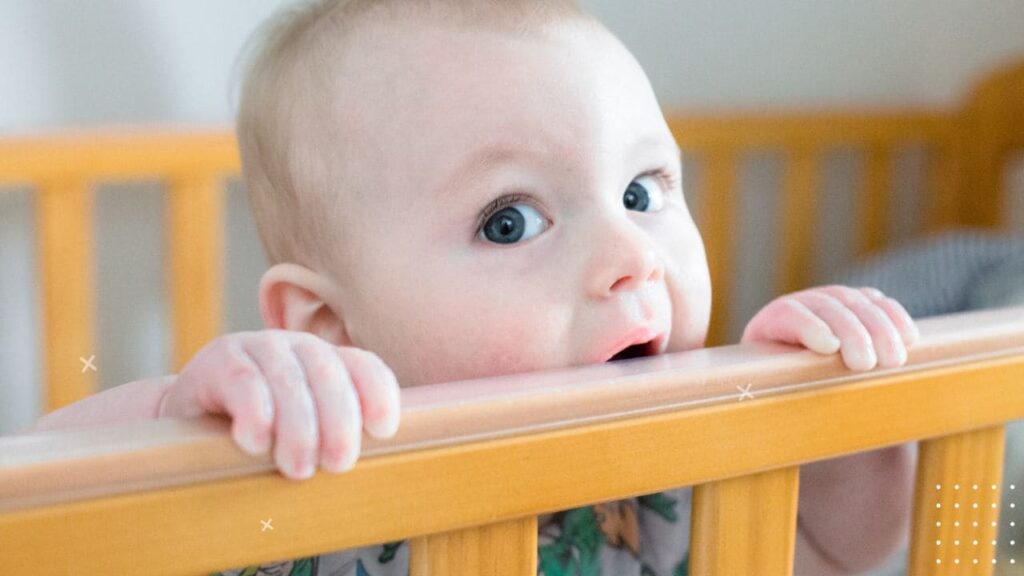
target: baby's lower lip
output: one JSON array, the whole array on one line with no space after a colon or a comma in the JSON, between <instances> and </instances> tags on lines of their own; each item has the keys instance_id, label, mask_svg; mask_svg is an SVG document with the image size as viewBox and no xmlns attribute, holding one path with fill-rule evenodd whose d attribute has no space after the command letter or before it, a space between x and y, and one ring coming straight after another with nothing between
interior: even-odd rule
<instances>
[{"instance_id":1,"label":"baby's lower lip","mask_svg":"<svg viewBox=\"0 0 1024 576\"><path fill-rule=\"evenodd\" d=\"M604 362L620 361L619 360L653 356L661 353L663 343L665 339L665 334L659 334L647 342L630 346L621 351Z\"/></svg>"},{"instance_id":2,"label":"baby's lower lip","mask_svg":"<svg viewBox=\"0 0 1024 576\"><path fill-rule=\"evenodd\" d=\"M608 360L607 362L613 362L621 360L631 359L641 357L645 357L649 355L649 343L645 343L643 344L631 345Z\"/></svg>"}]
</instances>

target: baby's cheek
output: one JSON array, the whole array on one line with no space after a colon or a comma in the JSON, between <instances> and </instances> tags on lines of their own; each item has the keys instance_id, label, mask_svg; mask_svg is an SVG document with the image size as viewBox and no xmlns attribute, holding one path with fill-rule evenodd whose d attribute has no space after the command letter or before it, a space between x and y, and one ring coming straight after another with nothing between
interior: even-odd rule
<instances>
[{"instance_id":1,"label":"baby's cheek","mask_svg":"<svg viewBox=\"0 0 1024 576\"><path fill-rule=\"evenodd\" d=\"M531 322L527 319L504 317L490 319L491 329L477 332L467 344L467 348L472 352L465 357L467 368L479 377L492 376L538 370L550 367L555 361L557 351L553 343L548 340L553 331L542 322Z\"/></svg>"},{"instance_id":2,"label":"baby's cheek","mask_svg":"<svg viewBox=\"0 0 1024 576\"><path fill-rule=\"evenodd\" d=\"M486 309L469 311L462 307L460 314L443 314L430 319L429 324L441 327L427 332L407 332L407 356L413 362L404 362L404 370L411 375L406 381L413 385L429 384L493 376L542 369L550 365L552 345L545 340L551 331L531 321L532 316L511 306L503 307L493 306Z\"/></svg>"},{"instance_id":3,"label":"baby's cheek","mask_svg":"<svg viewBox=\"0 0 1024 576\"><path fill-rule=\"evenodd\" d=\"M686 246L674 253L673 264L667 271L672 296L673 316L673 333L670 344L670 351L680 351L703 347L709 327L713 293L710 276L702 241L695 227L680 236L678 246Z\"/></svg>"}]
</instances>

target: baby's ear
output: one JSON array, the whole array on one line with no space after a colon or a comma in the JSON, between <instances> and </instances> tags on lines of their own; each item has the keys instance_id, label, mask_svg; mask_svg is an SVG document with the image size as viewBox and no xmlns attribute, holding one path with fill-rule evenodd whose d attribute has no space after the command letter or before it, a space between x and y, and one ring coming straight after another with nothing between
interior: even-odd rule
<instances>
[{"instance_id":1,"label":"baby's ear","mask_svg":"<svg viewBox=\"0 0 1024 576\"><path fill-rule=\"evenodd\" d=\"M312 333L338 346L352 346L351 340L346 331L340 312L330 305L328 297L331 286L329 279L301 265L290 263L281 263L273 266L262 275L259 288L259 302L261 314L265 327L269 329L280 329Z\"/></svg>"}]
</instances>

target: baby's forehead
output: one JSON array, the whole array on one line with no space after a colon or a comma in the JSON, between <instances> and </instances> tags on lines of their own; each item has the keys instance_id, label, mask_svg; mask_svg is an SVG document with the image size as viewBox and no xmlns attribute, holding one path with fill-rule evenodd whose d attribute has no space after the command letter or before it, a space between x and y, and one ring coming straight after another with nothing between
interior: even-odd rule
<instances>
[{"instance_id":1,"label":"baby's forehead","mask_svg":"<svg viewBox=\"0 0 1024 576\"><path fill-rule=\"evenodd\" d=\"M456 28L443 23L416 27L409 23L390 24L386 30L397 38L383 47L371 37L348 53L335 82L336 95L316 123L336 124L334 131L345 134L345 143L379 157L398 151L411 162L435 162L439 154L462 155L483 147L565 154L566 150L550 150L554 142L570 150L582 144L609 146L642 133L668 132L648 80L631 55L608 34L600 30L553 29L546 34L522 37L476 28Z\"/></svg>"},{"instance_id":2,"label":"baby's forehead","mask_svg":"<svg viewBox=\"0 0 1024 576\"><path fill-rule=\"evenodd\" d=\"M674 142L646 76L626 49L603 29L565 27L524 36L487 28L398 21L376 31L369 26L330 61L324 73L306 78L319 103L292 120L291 166L300 194L325 197L333 225L366 239L382 232L370 223L388 222L394 211L442 213L457 199L468 207L512 189L533 190L556 186L563 190L622 185L655 162L640 167L636 157L654 141L666 163L672 161Z\"/></svg>"}]
</instances>

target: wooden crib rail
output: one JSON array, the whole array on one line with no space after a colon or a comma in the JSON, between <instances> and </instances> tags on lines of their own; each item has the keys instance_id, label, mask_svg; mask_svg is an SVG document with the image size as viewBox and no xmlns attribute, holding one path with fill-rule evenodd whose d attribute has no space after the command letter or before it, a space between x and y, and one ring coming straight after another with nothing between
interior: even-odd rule
<instances>
[{"instance_id":1,"label":"wooden crib rail","mask_svg":"<svg viewBox=\"0 0 1024 576\"><path fill-rule=\"evenodd\" d=\"M936 480L1001 484L1002 424L1024 416L1024 307L923 319L921 340L904 368L860 374L846 372L838 359L783 346L731 346L617 363L404 389L401 430L392 441L367 440L357 468L341 475L319 473L307 482L291 482L274 472L269 457L253 459L234 447L224 419L163 420L0 438L0 564L40 574L98 570L127 574L186 574L411 538L413 574L532 574L536 564L536 515L686 485L695 485L691 569L694 574L786 574L792 571L798 465L923 438L914 512L914 547L920 564L911 575L937 574L933 549L935 521L949 518L953 510L931 508ZM988 565L961 568L961 573L990 574ZM999 511L983 508L978 517L995 523ZM973 463L986 462L988 476L979 477ZM772 522L750 518L751 505ZM273 533L263 532L261 520L273 519Z\"/></svg>"}]
</instances>

